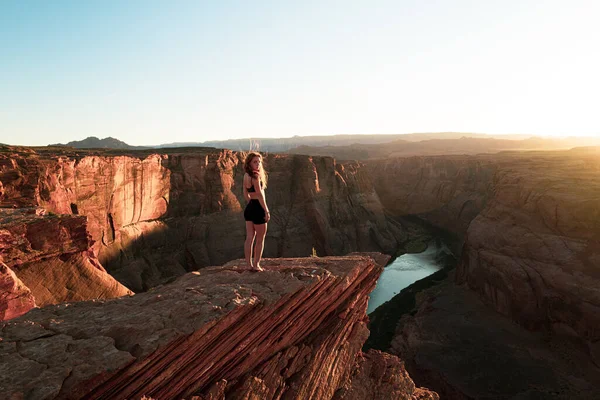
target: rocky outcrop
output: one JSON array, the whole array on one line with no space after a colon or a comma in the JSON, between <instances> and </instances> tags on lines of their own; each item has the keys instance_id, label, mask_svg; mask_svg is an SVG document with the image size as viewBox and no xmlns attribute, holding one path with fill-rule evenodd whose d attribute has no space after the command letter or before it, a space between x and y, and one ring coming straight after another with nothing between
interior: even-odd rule
<instances>
[{"instance_id":1,"label":"rocky outcrop","mask_svg":"<svg viewBox=\"0 0 600 400\"><path fill-rule=\"evenodd\" d=\"M0 325L0 386L8 398L50 399L55 398L138 399L144 396L155 398L189 398L194 395L212 399L291 398L299 399L364 398L364 393L378 393L378 398L437 399L436 393L415 387L396 357L374 352L362 354L360 350L368 334L365 314L368 298L382 269L369 257L355 255L344 257L264 260L265 272L257 273L244 269L242 260L184 275L172 283L131 297L52 306L32 311L26 315Z\"/></svg>"},{"instance_id":2,"label":"rocky outcrop","mask_svg":"<svg viewBox=\"0 0 600 400\"><path fill-rule=\"evenodd\" d=\"M0 177L5 189L0 201L3 206L28 204L41 206L54 213L86 215L88 219L88 228L94 241L93 250L104 267L121 282L135 291L145 290L159 283L203 266L220 264L242 256L245 231L242 214L245 203L242 193L242 155L234 152L202 149L172 150L168 154L145 151L132 152L127 156L95 151L29 152L14 149L7 155L0 154L3 167ZM309 256L314 248L318 255L340 255L355 251L378 251L393 253L406 236L401 226L386 215L371 181L359 163L338 164L331 158L313 158L305 156L269 155L265 162L270 173L267 199L272 217L269 227L269 239L266 243L265 256Z\"/></svg>"},{"instance_id":3,"label":"rocky outcrop","mask_svg":"<svg viewBox=\"0 0 600 400\"><path fill-rule=\"evenodd\" d=\"M21 281L7 265L0 261L0 320L6 320L17 317L25 313L35 306L35 300L29 289Z\"/></svg>"},{"instance_id":4,"label":"rocky outcrop","mask_svg":"<svg viewBox=\"0 0 600 400\"><path fill-rule=\"evenodd\" d=\"M348 383L335 393L334 400L340 400L345 399L360 400L383 399L412 399L416 400L439 399L437 393L421 388L417 388L404 367L404 363L395 356L375 350L370 350L361 356Z\"/></svg>"},{"instance_id":5,"label":"rocky outcrop","mask_svg":"<svg viewBox=\"0 0 600 400\"><path fill-rule=\"evenodd\" d=\"M457 282L466 284L496 310L531 329L547 329L581 337L589 341L590 351L594 354L600 346L600 224L599 194L600 190L600 161L597 154L586 152L566 152L562 153L543 153L526 156L513 155L500 160L500 169L495 177L493 198L470 225L462 258L457 271Z\"/></svg>"},{"instance_id":6,"label":"rocky outcrop","mask_svg":"<svg viewBox=\"0 0 600 400\"><path fill-rule=\"evenodd\" d=\"M86 218L82 216L58 215L46 214L45 210L33 208L0 209L0 259L5 260L1 272L3 287L8 291L3 293L0 308L5 320L22 314L36 305L42 306L64 302L101 298L111 298L132 293L109 275L99 263L91 250L91 240L86 230Z\"/></svg>"}]
</instances>

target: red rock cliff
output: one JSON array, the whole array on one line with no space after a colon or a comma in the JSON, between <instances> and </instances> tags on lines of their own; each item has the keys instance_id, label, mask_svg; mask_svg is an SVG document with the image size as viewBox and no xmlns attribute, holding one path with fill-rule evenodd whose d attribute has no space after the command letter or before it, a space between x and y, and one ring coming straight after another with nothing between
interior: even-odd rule
<instances>
[{"instance_id":1,"label":"red rock cliff","mask_svg":"<svg viewBox=\"0 0 600 400\"><path fill-rule=\"evenodd\" d=\"M95 298L111 298L132 293L109 275L99 263L91 250L91 240L86 228L86 218L82 216L60 215L46 215L43 209L28 208L8 209L0 209L0 260L4 260L0 272L0 285L3 289L0 295L0 319L8 319L22 314L36 305L41 306L69 301L85 300Z\"/></svg>"},{"instance_id":2,"label":"red rock cliff","mask_svg":"<svg viewBox=\"0 0 600 400\"><path fill-rule=\"evenodd\" d=\"M88 228L95 243L93 248L100 261L112 275L135 291L145 290L167 279L207 265L220 264L234 258L242 257L245 232L242 215L243 208L241 155L228 151L199 149L172 151L168 154L137 152L127 156L117 156L111 153L75 152L68 150L62 153L14 149L7 154L0 154L0 176L4 189L0 199L2 205L40 205L53 212L85 215L88 219ZM332 158L271 155L265 160L270 176L267 199L272 214L265 256L301 256L311 254L314 247L319 255L344 254L353 251L380 251L393 253L405 236L401 227L386 216L373 185L360 164L336 164Z\"/></svg>"},{"instance_id":3,"label":"red rock cliff","mask_svg":"<svg viewBox=\"0 0 600 400\"><path fill-rule=\"evenodd\" d=\"M94 301L46 307L0 325L0 386L8 398L53 398L140 399L143 395L158 399L199 397L206 399L355 399L419 399L437 399L438 395L425 389L416 389L397 357L375 352L362 354L360 349L368 334L365 314L368 298L382 269L369 257L355 255L344 257L264 260L264 273L249 272L234 262L224 266L207 268L183 276L172 283L135 296L105 301Z\"/></svg>"}]
</instances>

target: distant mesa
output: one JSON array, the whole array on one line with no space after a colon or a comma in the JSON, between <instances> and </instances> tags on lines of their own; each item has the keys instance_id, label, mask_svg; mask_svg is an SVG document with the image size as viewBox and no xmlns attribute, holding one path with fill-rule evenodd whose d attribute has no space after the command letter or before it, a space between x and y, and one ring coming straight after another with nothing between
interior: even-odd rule
<instances>
[{"instance_id":1,"label":"distant mesa","mask_svg":"<svg viewBox=\"0 0 600 400\"><path fill-rule=\"evenodd\" d=\"M316 156L330 156L342 160L354 159L359 160L400 157L407 157L417 155L444 155L494 153L502 151L545 150L564 150L576 147L600 146L600 137L575 137L563 138L543 137L520 134L491 135L476 133L454 132L435 132L433 133L387 134L345 134L314 136L296 136L285 138L254 138L219 140L199 142L177 142L143 146L133 146L112 137L101 139L92 136L80 141L72 141L66 144L55 144L49 146L69 147L79 149L103 149L132 150L182 148L206 148L229 149L235 151L244 151L253 150L265 152L300 154Z\"/></svg>"},{"instance_id":2,"label":"distant mesa","mask_svg":"<svg viewBox=\"0 0 600 400\"><path fill-rule=\"evenodd\" d=\"M72 141L65 144L52 144L48 146L61 146L77 148L82 149L99 148L106 149L125 149L129 150L138 149L143 149L147 147L139 146L131 146L124 142L112 137L109 137L102 139L92 136L80 141Z\"/></svg>"}]
</instances>

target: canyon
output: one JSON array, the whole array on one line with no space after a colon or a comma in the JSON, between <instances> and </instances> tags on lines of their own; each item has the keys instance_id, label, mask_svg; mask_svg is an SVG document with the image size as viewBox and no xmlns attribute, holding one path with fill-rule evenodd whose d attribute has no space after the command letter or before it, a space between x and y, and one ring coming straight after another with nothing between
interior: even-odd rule
<instances>
[{"instance_id":1,"label":"canyon","mask_svg":"<svg viewBox=\"0 0 600 400\"><path fill-rule=\"evenodd\" d=\"M598 357L600 303L598 213L600 194L600 151L596 149L576 149L562 152L509 153L477 157L493 163L493 173L485 186L480 208L465 230L459 219L454 232L465 231L464 244L456 269L448 268L416 283L370 315L372 336L367 347L383 349L399 356L407 362L407 368L417 383L425 382L443 397L462 399L481 398L596 398L600 393L600 361ZM424 214L443 227L445 220L427 210ZM418 194L421 180L415 179L412 184Z\"/></svg>"},{"instance_id":2,"label":"canyon","mask_svg":"<svg viewBox=\"0 0 600 400\"><path fill-rule=\"evenodd\" d=\"M469 355L480 368L492 352L518 346L531 354L502 360L508 368L526 364L533 353L560 375L572 358L552 358L548 349L556 347L582 361L575 378L569 379L540 374L530 382L551 387L550 382L561 382L565 385L543 395L578 397L598 393L596 370L600 364L599 309L600 305L599 244L600 152L593 147L566 151L411 157L341 162L329 157L269 154L264 158L269 174L267 199L272 215L265 251L267 257L306 257L314 252L320 256L340 256L355 252L405 253L415 238L402 217L414 216L457 237L459 264L430 286L418 290L403 312L392 313L394 299L374 314L387 314L385 333L378 330L379 317L372 318L372 331L387 337L380 349L400 356L418 385L427 386L451 398L478 398L494 391L481 382L511 382L511 375L478 375L459 367ZM148 293L178 282L192 272L242 257L244 240L241 154L227 150L187 149L128 151L17 148L4 146L0 152L0 206L30 217L82 220L89 235L81 246L68 253L80 256L78 264L100 265L123 286L119 290ZM13 288L13 294L0 300L0 309L13 318L34 305L82 299L41 298L5 255L0 284ZM393 356L366 352L361 373ZM505 347L483 346L486 331L502 326L506 336L488 336L490 343L500 341ZM538 393L527 387L527 368L521 372L523 387L509 395ZM451 350L464 352L465 357L441 357ZM348 393L358 393L361 386L346 382ZM254 388L261 386L254 379L245 384ZM52 215L36 215L39 208ZM537 339L551 347L534 345ZM449 334L453 328L464 336ZM497 391L498 399L508 392Z\"/></svg>"},{"instance_id":3,"label":"canyon","mask_svg":"<svg viewBox=\"0 0 600 400\"><path fill-rule=\"evenodd\" d=\"M167 153L137 152L133 155L122 155L118 152L100 155L92 151L70 151L66 148L63 153L12 151L9 156L0 154L0 172L4 188L0 200L2 206L38 206L57 214L78 214L87 216L87 225L93 241L92 250L106 270L119 281L135 292L143 291L186 272L210 265L219 265L232 259L243 257L244 224L239 223L243 205L241 155L227 150L219 151L193 149ZM272 216L264 255L271 257L309 256L314 248L318 255L340 255L355 251L379 251L392 254L408 238L397 222L386 216L370 181L358 164L337 164L330 158L270 155L264 160L270 171L269 177L268 202Z\"/></svg>"}]
</instances>

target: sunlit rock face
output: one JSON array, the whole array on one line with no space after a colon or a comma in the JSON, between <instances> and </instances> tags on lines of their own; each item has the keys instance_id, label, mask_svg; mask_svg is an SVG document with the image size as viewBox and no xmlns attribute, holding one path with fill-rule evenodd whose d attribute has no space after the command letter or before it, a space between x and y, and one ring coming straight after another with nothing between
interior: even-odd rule
<instances>
[{"instance_id":1,"label":"sunlit rock face","mask_svg":"<svg viewBox=\"0 0 600 400\"><path fill-rule=\"evenodd\" d=\"M31 292L7 265L0 261L0 320L6 320L17 317L25 313L35 306L35 300Z\"/></svg>"},{"instance_id":2,"label":"sunlit rock face","mask_svg":"<svg viewBox=\"0 0 600 400\"><path fill-rule=\"evenodd\" d=\"M44 209L28 208L4 209L0 208L0 260L4 260L0 269L0 286L4 289L0 295L0 318L7 319L20 315L33 307L72 301L123 296L132 293L107 273L98 261L91 249L91 240L86 228L86 218L82 216L62 215L49 215Z\"/></svg>"},{"instance_id":3,"label":"sunlit rock face","mask_svg":"<svg viewBox=\"0 0 600 400\"><path fill-rule=\"evenodd\" d=\"M499 160L501 167L495 178L494 194L487 206L470 225L462 258L457 271L457 282L466 283L498 311L531 328L549 328L564 333L578 335L591 341L592 348L600 342L600 157L594 153L572 151L505 157Z\"/></svg>"},{"instance_id":4,"label":"sunlit rock face","mask_svg":"<svg viewBox=\"0 0 600 400\"><path fill-rule=\"evenodd\" d=\"M163 167L163 156L155 154L142 159L126 156L107 157L91 156L76 159L61 157L40 162L40 170L38 200L40 205L52 212L63 214L80 214L88 217L88 229L95 242L94 249L102 262L111 254L108 248L120 238L122 229L146 221L154 220L164 215L167 209L170 185L169 170Z\"/></svg>"},{"instance_id":5,"label":"sunlit rock face","mask_svg":"<svg viewBox=\"0 0 600 400\"><path fill-rule=\"evenodd\" d=\"M415 386L397 357L373 351L363 355L361 348L368 335L366 312L368 295L375 285L383 266L366 255L337 257L264 260L265 271L258 273L247 270L241 260L187 274L168 284L134 296L105 301L92 301L46 307L0 325L0 385L8 398L92 398L96 399L189 398L196 395L212 399L398 399L439 399L436 393ZM378 255L376 259L384 263L389 258Z\"/></svg>"}]
</instances>

